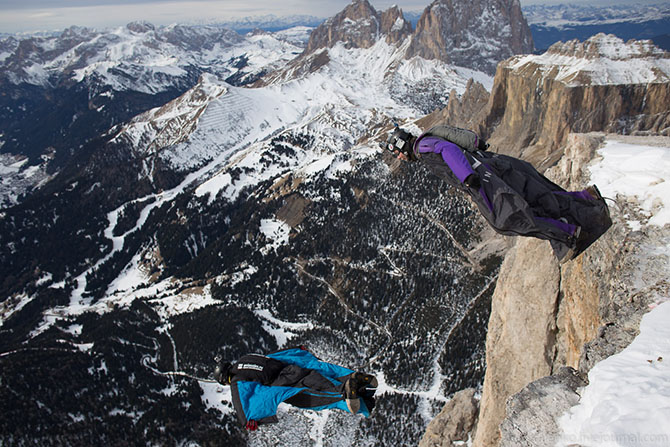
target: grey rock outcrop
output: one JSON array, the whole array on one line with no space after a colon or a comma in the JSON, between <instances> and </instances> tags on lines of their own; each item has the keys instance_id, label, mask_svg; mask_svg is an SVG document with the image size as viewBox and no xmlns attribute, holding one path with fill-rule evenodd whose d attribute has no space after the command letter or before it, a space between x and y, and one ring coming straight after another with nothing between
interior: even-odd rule
<instances>
[{"instance_id":1,"label":"grey rock outcrop","mask_svg":"<svg viewBox=\"0 0 670 447\"><path fill-rule=\"evenodd\" d=\"M563 367L555 374L538 380L529 384L508 400L506 408L507 417L500 426L502 435L500 447L533 447L554 445L559 438L561 433L557 420L562 414L579 401L577 390L587 384L586 379L571 367Z\"/></svg>"},{"instance_id":2,"label":"grey rock outcrop","mask_svg":"<svg viewBox=\"0 0 670 447\"><path fill-rule=\"evenodd\" d=\"M478 402L475 398L475 389L466 389L455 394L449 402L447 402L439 414L432 420L419 444L419 447L449 447L457 445L462 445L463 442L467 441L476 423L478 408Z\"/></svg>"},{"instance_id":3,"label":"grey rock outcrop","mask_svg":"<svg viewBox=\"0 0 670 447\"><path fill-rule=\"evenodd\" d=\"M420 56L427 59L437 59L460 66L471 68L493 74L498 62L513 55L529 53L534 49L530 29L522 13L518 0L477 0L473 1L457 0L436 0L425 9L418 22L412 42L405 57Z\"/></svg>"}]
</instances>

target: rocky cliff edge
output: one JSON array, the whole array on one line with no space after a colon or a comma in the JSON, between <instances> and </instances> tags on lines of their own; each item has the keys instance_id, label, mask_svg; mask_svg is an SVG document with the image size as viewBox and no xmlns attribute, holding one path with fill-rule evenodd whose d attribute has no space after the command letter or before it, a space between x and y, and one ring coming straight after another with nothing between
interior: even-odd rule
<instances>
[{"instance_id":1,"label":"rocky cliff edge","mask_svg":"<svg viewBox=\"0 0 670 447\"><path fill-rule=\"evenodd\" d=\"M598 362L624 349L638 333L641 317L660 296L669 296L667 250L658 250L670 236L670 228L649 224L650 218L636 197L619 195L609 204L614 226L582 255L562 266L556 261L547 242L528 238L516 238L502 266L493 299L487 338L487 367L476 425L470 439L474 447L554 445L560 433L557 418L579 400L579 391L586 382L588 371ZM524 158L533 163L551 179L568 190L581 190L590 183L589 168L598 157L597 151L607 140L628 138L637 143L670 147L670 140L667 136L670 111L666 97L670 91L668 55L641 43L620 41L612 36L598 35L581 45L574 42L557 46L546 56L515 57L499 64L492 92L487 98L475 84L446 109L425 118L426 125L441 120L475 129L489 138L495 150ZM625 64L635 65L652 64L654 77L643 82L598 82L597 73L625 74ZM544 58L558 60L566 57L583 62L592 68L563 79L560 64L545 64ZM439 446L460 445L450 436L435 437L430 427L421 445ZM469 111L469 118L458 111ZM464 411L455 412L459 419ZM625 137L621 133L637 135Z\"/></svg>"}]
</instances>

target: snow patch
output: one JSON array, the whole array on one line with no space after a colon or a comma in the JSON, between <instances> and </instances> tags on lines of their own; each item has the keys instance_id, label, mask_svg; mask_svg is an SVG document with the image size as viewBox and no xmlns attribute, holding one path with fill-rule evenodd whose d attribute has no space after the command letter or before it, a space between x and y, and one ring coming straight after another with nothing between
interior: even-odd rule
<instances>
[{"instance_id":1,"label":"snow patch","mask_svg":"<svg viewBox=\"0 0 670 447\"><path fill-rule=\"evenodd\" d=\"M591 181L597 185L603 196L612 198L618 195L637 197L642 211L648 219L648 224L661 226L670 223L670 147L660 147L631 144L618 141L608 140L603 148L599 149L598 154L602 159L590 167ZM629 221L630 228L639 228L641 223L634 221Z\"/></svg>"},{"instance_id":2,"label":"snow patch","mask_svg":"<svg viewBox=\"0 0 670 447\"><path fill-rule=\"evenodd\" d=\"M276 249L284 245L288 245L289 241L289 234L291 230L291 227L283 221L276 219L261 219L260 226L260 232L271 241L263 250Z\"/></svg>"},{"instance_id":3,"label":"snow patch","mask_svg":"<svg viewBox=\"0 0 670 447\"><path fill-rule=\"evenodd\" d=\"M559 421L563 434L558 446L580 445L589 446L642 446L657 447L670 445L670 349L670 302L664 302L644 316L640 326L640 333L628 347L618 354L596 364L589 373L589 385L583 390L579 404L568 411Z\"/></svg>"},{"instance_id":4,"label":"snow patch","mask_svg":"<svg viewBox=\"0 0 670 447\"><path fill-rule=\"evenodd\" d=\"M232 415L236 413L232 405L232 394L229 386L223 386L217 383L203 382L199 380L199 384L203 392L201 399L207 409L214 409L225 415Z\"/></svg>"},{"instance_id":5,"label":"snow patch","mask_svg":"<svg viewBox=\"0 0 670 447\"><path fill-rule=\"evenodd\" d=\"M254 313L263 321L263 329L271 335L275 337L277 344L280 349L286 347L286 343L300 332L315 328L312 323L293 323L280 320L274 317L269 310L255 310Z\"/></svg>"}]
</instances>

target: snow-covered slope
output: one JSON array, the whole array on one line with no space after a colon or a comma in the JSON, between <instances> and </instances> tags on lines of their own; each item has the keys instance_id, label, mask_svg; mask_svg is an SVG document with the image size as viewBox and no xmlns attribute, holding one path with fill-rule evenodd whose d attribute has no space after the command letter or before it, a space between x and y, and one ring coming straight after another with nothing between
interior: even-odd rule
<instances>
[{"instance_id":1,"label":"snow-covered slope","mask_svg":"<svg viewBox=\"0 0 670 447\"><path fill-rule=\"evenodd\" d=\"M0 203L2 207L18 202L18 197L45 184L47 168L53 174L72 158L77 158L77 150L90 140L96 138L117 123L126 121L139 112L164 103L194 86L203 73L236 85L246 84L283 65L301 52L312 28L302 26L271 33L257 31L243 36L219 26L178 26L155 27L147 23L132 23L124 27L99 31L75 26L57 34L7 37L0 40L0 81L6 94L1 99L0 147L3 151L0 191ZM189 113L182 106L168 110L166 106L136 117L134 127L146 127L144 134L145 153L154 151L157 146L175 144L191 132ZM199 113L196 103L204 106L208 96L200 89L181 97L181 103L188 104L193 113ZM28 162L18 165L11 160L29 158Z\"/></svg>"},{"instance_id":2,"label":"snow-covered slope","mask_svg":"<svg viewBox=\"0 0 670 447\"><path fill-rule=\"evenodd\" d=\"M317 71L289 81L251 89L232 86L211 76L205 76L193 90L165 106L140 115L123 128L114 141L128 141L139 155L146 156L160 150L160 157L178 170L190 170L216 159L222 164L253 141L261 141L271 134L293 127L299 127L319 136L318 147L327 155L350 148L373 127L383 125L393 116L401 119L418 117L424 107L431 110L447 101L450 89L462 94L470 76L490 88L493 79L482 73L416 57L409 60L403 58L404 46L398 47L379 40L371 49L347 49L341 44L327 50L329 62Z\"/></svg>"}]
</instances>

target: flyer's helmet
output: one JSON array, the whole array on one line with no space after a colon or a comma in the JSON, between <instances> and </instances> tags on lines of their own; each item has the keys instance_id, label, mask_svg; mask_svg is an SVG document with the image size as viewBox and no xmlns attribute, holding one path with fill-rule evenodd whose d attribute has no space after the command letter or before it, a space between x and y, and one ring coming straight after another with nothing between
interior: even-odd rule
<instances>
[{"instance_id":1,"label":"flyer's helmet","mask_svg":"<svg viewBox=\"0 0 670 447\"><path fill-rule=\"evenodd\" d=\"M413 152L413 144L415 137L410 133L396 125L394 130L389 137L386 143L382 143L383 147L387 150L394 153L398 151L405 154L410 158Z\"/></svg>"}]
</instances>

